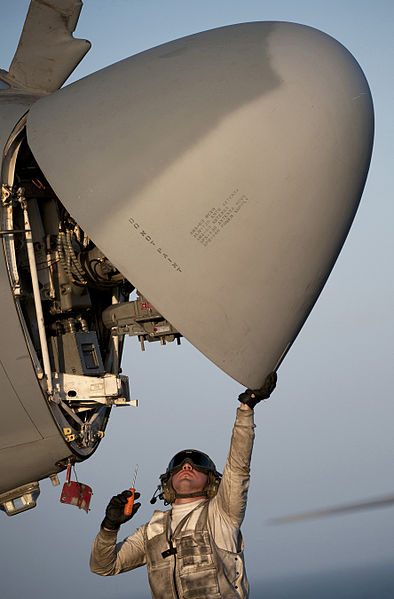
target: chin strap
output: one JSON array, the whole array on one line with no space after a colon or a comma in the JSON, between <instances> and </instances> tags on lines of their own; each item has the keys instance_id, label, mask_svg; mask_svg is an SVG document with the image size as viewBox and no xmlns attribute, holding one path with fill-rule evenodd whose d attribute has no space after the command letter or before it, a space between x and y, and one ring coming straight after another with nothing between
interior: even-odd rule
<instances>
[{"instance_id":1,"label":"chin strap","mask_svg":"<svg viewBox=\"0 0 394 599\"><path fill-rule=\"evenodd\" d=\"M176 493L176 498L191 498L205 496L206 498L207 494L207 491L205 490L201 491L198 491L193 493L187 494Z\"/></svg>"}]
</instances>

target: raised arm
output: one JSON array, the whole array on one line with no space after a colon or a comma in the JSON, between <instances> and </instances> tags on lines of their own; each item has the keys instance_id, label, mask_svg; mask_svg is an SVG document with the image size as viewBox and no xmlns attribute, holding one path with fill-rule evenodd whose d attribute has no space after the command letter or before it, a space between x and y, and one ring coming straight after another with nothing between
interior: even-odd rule
<instances>
[{"instance_id":1,"label":"raised arm","mask_svg":"<svg viewBox=\"0 0 394 599\"><path fill-rule=\"evenodd\" d=\"M269 397L276 385L276 373L271 373L267 378L262 388L258 390L247 390L238 397L242 405L237 409L236 421L234 425L230 447L221 483L217 494L213 501L224 516L230 519L233 524L239 527L243 520L245 514L250 477L250 464L254 438L254 413L253 409L258 402Z\"/></svg>"},{"instance_id":2,"label":"raised arm","mask_svg":"<svg viewBox=\"0 0 394 599\"><path fill-rule=\"evenodd\" d=\"M236 418L232 434L230 448L222 478L217 495L212 501L217 507L222 514L230 519L234 525L240 526L245 514L250 475L250 463L254 438L254 411L247 406L242 406L237 409Z\"/></svg>"}]
</instances>

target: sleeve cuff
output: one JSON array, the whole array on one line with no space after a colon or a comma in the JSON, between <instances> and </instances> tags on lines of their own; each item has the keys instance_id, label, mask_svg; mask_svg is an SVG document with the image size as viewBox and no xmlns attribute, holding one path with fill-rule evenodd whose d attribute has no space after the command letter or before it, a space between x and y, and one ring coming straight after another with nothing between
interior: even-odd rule
<instances>
[{"instance_id":1,"label":"sleeve cuff","mask_svg":"<svg viewBox=\"0 0 394 599\"><path fill-rule=\"evenodd\" d=\"M108 530L103 528L103 526L101 526L100 529L99 534L104 538L109 540L117 537L118 530Z\"/></svg>"},{"instance_id":2,"label":"sleeve cuff","mask_svg":"<svg viewBox=\"0 0 394 599\"><path fill-rule=\"evenodd\" d=\"M254 411L253 409L247 410L242 410L239 406L237 409L236 421L240 420L241 421L246 422L250 421L252 424L254 421Z\"/></svg>"}]
</instances>

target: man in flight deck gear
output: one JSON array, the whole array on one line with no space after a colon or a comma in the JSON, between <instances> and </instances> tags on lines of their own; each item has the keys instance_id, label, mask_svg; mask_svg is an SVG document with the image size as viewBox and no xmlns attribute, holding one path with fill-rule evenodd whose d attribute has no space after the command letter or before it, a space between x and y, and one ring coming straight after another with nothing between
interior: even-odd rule
<instances>
[{"instance_id":1,"label":"man in flight deck gear","mask_svg":"<svg viewBox=\"0 0 394 599\"><path fill-rule=\"evenodd\" d=\"M124 516L124 508L131 493L126 491L112 498L106 510L106 515L93 545L90 565L93 572L104 576L117 574L147 564L149 580L153 599L247 599L249 592L243 554L243 543L240 527L245 514L250 474L250 461L254 437L253 409L258 402L269 397L276 385L276 373L271 373L266 379L262 388L257 390L247 390L238 397L242 405L238 408L229 452L223 476L218 473L212 460L205 453L190 449L179 452L171 460L165 473L161 475L160 498L164 499L166 504L172 504L172 510L155 511L150 521L120 543L115 543L120 525L129 520L140 507L139 503L134 504L132 516Z\"/></svg>"}]
</instances>

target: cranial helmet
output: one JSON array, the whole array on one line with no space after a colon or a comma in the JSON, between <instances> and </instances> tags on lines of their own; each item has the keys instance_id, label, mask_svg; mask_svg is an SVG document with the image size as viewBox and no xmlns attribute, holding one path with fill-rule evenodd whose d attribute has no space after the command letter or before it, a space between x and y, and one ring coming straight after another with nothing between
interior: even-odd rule
<instances>
[{"instance_id":1,"label":"cranial helmet","mask_svg":"<svg viewBox=\"0 0 394 599\"><path fill-rule=\"evenodd\" d=\"M158 497L164 500L165 504L173 503L177 497L191 497L204 495L210 499L216 495L222 475L217 471L214 463L208 455L198 450L190 449L186 449L176 454L170 461L165 473L160 476L161 486L161 492ZM173 475L180 471L185 463L191 464L193 468L208 475L208 481L203 491L191 494L177 494L173 488L171 480Z\"/></svg>"}]
</instances>

